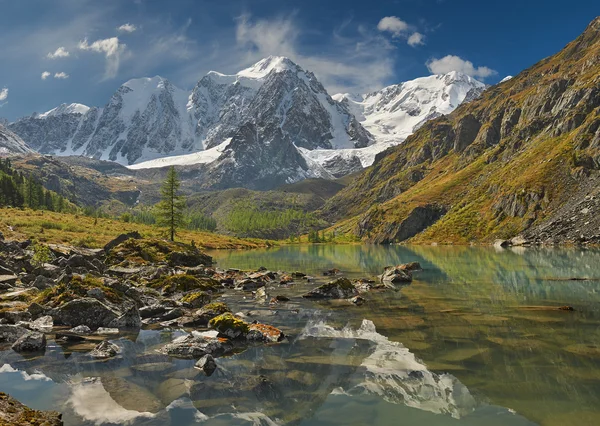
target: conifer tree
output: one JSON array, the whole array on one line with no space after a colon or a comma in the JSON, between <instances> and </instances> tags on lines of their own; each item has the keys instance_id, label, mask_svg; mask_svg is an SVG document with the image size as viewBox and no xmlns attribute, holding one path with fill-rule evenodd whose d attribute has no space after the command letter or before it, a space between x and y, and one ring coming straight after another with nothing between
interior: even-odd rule
<instances>
[{"instance_id":1,"label":"conifer tree","mask_svg":"<svg viewBox=\"0 0 600 426\"><path fill-rule=\"evenodd\" d=\"M161 189L161 195L162 199L157 206L157 214L158 224L168 228L170 240L174 241L176 229L183 225L183 210L185 206L185 198L179 194L180 184L181 184L173 165L169 170Z\"/></svg>"}]
</instances>

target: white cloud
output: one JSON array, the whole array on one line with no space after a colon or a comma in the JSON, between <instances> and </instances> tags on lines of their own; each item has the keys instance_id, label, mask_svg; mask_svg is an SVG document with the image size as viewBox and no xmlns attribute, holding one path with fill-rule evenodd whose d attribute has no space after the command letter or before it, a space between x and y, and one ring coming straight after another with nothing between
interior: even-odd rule
<instances>
[{"instance_id":1,"label":"white cloud","mask_svg":"<svg viewBox=\"0 0 600 426\"><path fill-rule=\"evenodd\" d=\"M415 33L411 34L407 41L408 44L413 47L425 44L424 41L424 35L418 32L413 32Z\"/></svg>"},{"instance_id":2,"label":"white cloud","mask_svg":"<svg viewBox=\"0 0 600 426\"><path fill-rule=\"evenodd\" d=\"M8 88L4 87L4 88L0 90L0 101L5 101L8 97L8 92L9 92Z\"/></svg>"},{"instance_id":3,"label":"white cloud","mask_svg":"<svg viewBox=\"0 0 600 426\"><path fill-rule=\"evenodd\" d=\"M42 72L41 77L42 80L46 80L47 78L51 76L51 73L47 71L43 71L45 72Z\"/></svg>"},{"instance_id":4,"label":"white cloud","mask_svg":"<svg viewBox=\"0 0 600 426\"><path fill-rule=\"evenodd\" d=\"M67 73L63 72L57 72L59 73L55 73L54 76L55 79L65 79L69 78L69 75Z\"/></svg>"},{"instance_id":5,"label":"white cloud","mask_svg":"<svg viewBox=\"0 0 600 426\"><path fill-rule=\"evenodd\" d=\"M105 78L114 78L118 72L121 60L126 51L126 45L119 41L118 37L113 37L111 38L98 40L89 45L87 38L79 42L78 47L80 50L91 51L104 54L107 61L106 63Z\"/></svg>"},{"instance_id":6,"label":"white cloud","mask_svg":"<svg viewBox=\"0 0 600 426\"><path fill-rule=\"evenodd\" d=\"M330 93L345 92L349 91L364 93L377 89L384 85L393 74L393 63L389 50L393 47L382 36L370 34L366 29L359 27L359 35L346 38L335 32L330 49L321 55L313 54L309 55L299 52L297 41L301 33L291 19L257 20L253 22L248 16L238 17L236 36L238 50L244 53L233 56L239 58L237 70L269 55L287 56L305 69L314 72Z\"/></svg>"},{"instance_id":7,"label":"white cloud","mask_svg":"<svg viewBox=\"0 0 600 426\"><path fill-rule=\"evenodd\" d=\"M409 30L409 26L406 22L395 16L389 16L381 19L377 27L380 31L384 32L388 32L392 33L394 37L398 37L402 36L405 32Z\"/></svg>"},{"instance_id":8,"label":"white cloud","mask_svg":"<svg viewBox=\"0 0 600 426\"><path fill-rule=\"evenodd\" d=\"M484 79L487 77L497 74L495 70L485 66L475 67L472 62L453 55L448 55L440 59L431 59L426 64L430 72L434 74L444 74L453 71L457 71L473 77Z\"/></svg>"},{"instance_id":9,"label":"white cloud","mask_svg":"<svg viewBox=\"0 0 600 426\"><path fill-rule=\"evenodd\" d=\"M60 47L56 49L56 51L48 53L47 56L50 59L55 59L69 57L70 53L63 47Z\"/></svg>"},{"instance_id":10,"label":"white cloud","mask_svg":"<svg viewBox=\"0 0 600 426\"><path fill-rule=\"evenodd\" d=\"M129 23L125 23L117 28L117 30L122 32L131 33L137 30L137 27L133 24Z\"/></svg>"}]
</instances>

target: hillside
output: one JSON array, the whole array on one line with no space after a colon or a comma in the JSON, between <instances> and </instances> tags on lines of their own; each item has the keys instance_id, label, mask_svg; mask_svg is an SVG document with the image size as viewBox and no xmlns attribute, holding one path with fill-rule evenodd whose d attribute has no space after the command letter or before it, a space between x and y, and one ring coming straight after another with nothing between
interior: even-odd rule
<instances>
[{"instance_id":1,"label":"hillside","mask_svg":"<svg viewBox=\"0 0 600 426\"><path fill-rule=\"evenodd\" d=\"M427 123L401 145L379 154L373 166L327 202L321 213L329 222L337 222L336 232L374 243L389 243L409 240L418 243L435 242L450 243L489 242L497 238L510 238L523 233L530 239L541 242L600 242L599 188L600 166L600 18L596 18L581 35L557 54L542 61L511 79L486 90L481 97L461 106L452 113Z\"/></svg>"}]
</instances>

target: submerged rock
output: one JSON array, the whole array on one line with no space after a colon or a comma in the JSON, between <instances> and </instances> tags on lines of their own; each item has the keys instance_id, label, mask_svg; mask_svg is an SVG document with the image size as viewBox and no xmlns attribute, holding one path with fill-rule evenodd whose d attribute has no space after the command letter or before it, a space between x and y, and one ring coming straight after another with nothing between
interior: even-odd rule
<instances>
[{"instance_id":1,"label":"submerged rock","mask_svg":"<svg viewBox=\"0 0 600 426\"><path fill-rule=\"evenodd\" d=\"M7 425L29 425L52 426L63 426L62 415L54 411L40 411L31 409L26 406L5 393L0 392L0 424Z\"/></svg>"},{"instance_id":2,"label":"submerged rock","mask_svg":"<svg viewBox=\"0 0 600 426\"><path fill-rule=\"evenodd\" d=\"M212 355L206 354L195 363L195 367L204 371L206 375L210 377L214 372L217 368L216 362Z\"/></svg>"},{"instance_id":3,"label":"submerged rock","mask_svg":"<svg viewBox=\"0 0 600 426\"><path fill-rule=\"evenodd\" d=\"M309 298L322 299L326 298L335 299L347 299L356 295L357 291L355 287L348 278L340 278L320 286L303 295L304 298Z\"/></svg>"},{"instance_id":4,"label":"submerged rock","mask_svg":"<svg viewBox=\"0 0 600 426\"><path fill-rule=\"evenodd\" d=\"M96 346L89 354L92 357L101 359L105 359L110 358L116 356L119 352L119 347L116 345L106 340Z\"/></svg>"},{"instance_id":5,"label":"submerged rock","mask_svg":"<svg viewBox=\"0 0 600 426\"><path fill-rule=\"evenodd\" d=\"M46 338L44 334L39 332L34 331L30 331L17 339L12 346L12 349L17 352L40 352L45 350L46 346Z\"/></svg>"}]
</instances>

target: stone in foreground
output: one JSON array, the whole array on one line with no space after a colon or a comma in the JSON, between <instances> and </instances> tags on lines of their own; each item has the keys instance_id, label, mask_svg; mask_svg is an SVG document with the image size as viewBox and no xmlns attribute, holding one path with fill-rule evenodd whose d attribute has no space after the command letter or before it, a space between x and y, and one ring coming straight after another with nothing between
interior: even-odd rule
<instances>
[{"instance_id":1,"label":"stone in foreground","mask_svg":"<svg viewBox=\"0 0 600 426\"><path fill-rule=\"evenodd\" d=\"M63 424L60 413L53 411L40 411L31 409L5 393L0 392L0 424L5 425L32 425L55 426L62 426Z\"/></svg>"},{"instance_id":2,"label":"stone in foreground","mask_svg":"<svg viewBox=\"0 0 600 426\"><path fill-rule=\"evenodd\" d=\"M214 359L211 354L206 354L196 362L195 367L204 371L206 375L210 377L213 374L217 367L217 365Z\"/></svg>"},{"instance_id":3,"label":"stone in foreground","mask_svg":"<svg viewBox=\"0 0 600 426\"><path fill-rule=\"evenodd\" d=\"M46 346L46 338L44 334L36 331L32 331L25 334L18 338L12 346L12 349L16 352L40 352L45 350Z\"/></svg>"},{"instance_id":4,"label":"stone in foreground","mask_svg":"<svg viewBox=\"0 0 600 426\"><path fill-rule=\"evenodd\" d=\"M348 299L354 296L358 293L355 287L348 278L340 278L320 286L303 295L304 298L325 299Z\"/></svg>"},{"instance_id":5,"label":"stone in foreground","mask_svg":"<svg viewBox=\"0 0 600 426\"><path fill-rule=\"evenodd\" d=\"M170 356L189 359L196 359L208 354L215 356L222 356L232 351L233 345L228 341L224 339L213 338L201 336L187 335L180 337L163 347L162 352Z\"/></svg>"},{"instance_id":6,"label":"stone in foreground","mask_svg":"<svg viewBox=\"0 0 600 426\"><path fill-rule=\"evenodd\" d=\"M90 352L90 356L100 359L105 359L113 357L117 355L119 351L118 346L106 340L99 344Z\"/></svg>"}]
</instances>

